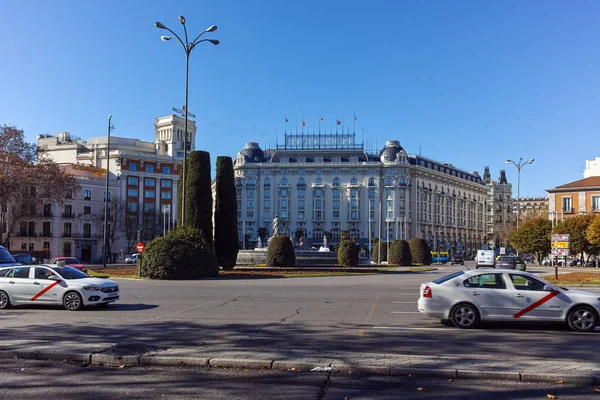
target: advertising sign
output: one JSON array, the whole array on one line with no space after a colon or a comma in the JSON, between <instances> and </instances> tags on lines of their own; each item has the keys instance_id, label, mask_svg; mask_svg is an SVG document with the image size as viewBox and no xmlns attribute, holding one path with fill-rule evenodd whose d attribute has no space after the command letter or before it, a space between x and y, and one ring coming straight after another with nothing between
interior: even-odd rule
<instances>
[{"instance_id":1,"label":"advertising sign","mask_svg":"<svg viewBox=\"0 0 600 400\"><path fill-rule=\"evenodd\" d=\"M552 251L552 256L557 257L569 256L570 255L570 251L569 249L565 249L559 248L560 249L554 248L550 251Z\"/></svg>"},{"instance_id":2,"label":"advertising sign","mask_svg":"<svg viewBox=\"0 0 600 400\"><path fill-rule=\"evenodd\" d=\"M554 242L569 242L570 240L570 234L552 234L551 237L551 241Z\"/></svg>"},{"instance_id":3,"label":"advertising sign","mask_svg":"<svg viewBox=\"0 0 600 400\"><path fill-rule=\"evenodd\" d=\"M557 249L567 249L571 246L569 246L570 242L563 242L557 241L559 242L551 242L552 248Z\"/></svg>"}]
</instances>

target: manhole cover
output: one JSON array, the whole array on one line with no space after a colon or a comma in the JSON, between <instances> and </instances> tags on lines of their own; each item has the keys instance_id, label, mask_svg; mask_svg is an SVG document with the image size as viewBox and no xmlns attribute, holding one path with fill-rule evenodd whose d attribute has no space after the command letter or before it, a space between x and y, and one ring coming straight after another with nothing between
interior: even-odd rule
<instances>
[{"instance_id":1,"label":"manhole cover","mask_svg":"<svg viewBox=\"0 0 600 400\"><path fill-rule=\"evenodd\" d=\"M120 344L108 349L107 352L114 355L121 356L136 355L140 355L148 352L157 350L159 347L150 345L143 344Z\"/></svg>"}]
</instances>

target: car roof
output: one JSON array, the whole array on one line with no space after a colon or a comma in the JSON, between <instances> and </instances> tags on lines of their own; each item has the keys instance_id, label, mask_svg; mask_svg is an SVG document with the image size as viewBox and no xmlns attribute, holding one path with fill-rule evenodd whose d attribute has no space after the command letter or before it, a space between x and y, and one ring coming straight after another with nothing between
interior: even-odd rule
<instances>
[{"instance_id":1,"label":"car roof","mask_svg":"<svg viewBox=\"0 0 600 400\"><path fill-rule=\"evenodd\" d=\"M490 268L488 269L482 269L470 270L464 271L464 274L459 276L471 276L480 274L491 273L504 273L519 274L533 277L537 277L535 275L529 272L524 271L520 271L512 269L504 268L493 268L495 269Z\"/></svg>"}]
</instances>

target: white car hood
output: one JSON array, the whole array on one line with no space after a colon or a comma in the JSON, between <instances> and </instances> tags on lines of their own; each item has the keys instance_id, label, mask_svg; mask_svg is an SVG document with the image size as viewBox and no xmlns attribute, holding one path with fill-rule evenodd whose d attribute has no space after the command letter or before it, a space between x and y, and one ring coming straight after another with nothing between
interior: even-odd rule
<instances>
[{"instance_id":1,"label":"white car hood","mask_svg":"<svg viewBox=\"0 0 600 400\"><path fill-rule=\"evenodd\" d=\"M567 295L579 298L587 297L594 298L600 298L600 294L576 289L570 289L563 292Z\"/></svg>"},{"instance_id":2,"label":"white car hood","mask_svg":"<svg viewBox=\"0 0 600 400\"><path fill-rule=\"evenodd\" d=\"M75 284L85 286L91 285L101 287L108 287L117 286L117 284L111 280L92 277L87 278L77 279L73 279L65 280L70 284Z\"/></svg>"}]
</instances>

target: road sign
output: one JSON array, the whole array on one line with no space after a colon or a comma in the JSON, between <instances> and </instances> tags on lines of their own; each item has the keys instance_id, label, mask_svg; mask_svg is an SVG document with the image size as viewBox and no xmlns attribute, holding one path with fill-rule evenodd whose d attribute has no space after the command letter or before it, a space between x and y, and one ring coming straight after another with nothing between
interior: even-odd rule
<instances>
[{"instance_id":1,"label":"road sign","mask_svg":"<svg viewBox=\"0 0 600 400\"><path fill-rule=\"evenodd\" d=\"M501 255L505 255L506 253L506 248L504 247L500 247L500 253Z\"/></svg>"},{"instance_id":2,"label":"road sign","mask_svg":"<svg viewBox=\"0 0 600 400\"><path fill-rule=\"evenodd\" d=\"M570 250L568 249L558 248L554 248L550 251L552 251L552 256L557 257L569 256L570 254Z\"/></svg>"},{"instance_id":3,"label":"road sign","mask_svg":"<svg viewBox=\"0 0 600 400\"><path fill-rule=\"evenodd\" d=\"M570 242L563 242L560 241L556 242L551 242L552 248L557 249L569 249L570 247Z\"/></svg>"},{"instance_id":4,"label":"road sign","mask_svg":"<svg viewBox=\"0 0 600 400\"><path fill-rule=\"evenodd\" d=\"M551 237L551 241L554 242L570 242L570 234L552 234Z\"/></svg>"},{"instance_id":5,"label":"road sign","mask_svg":"<svg viewBox=\"0 0 600 400\"><path fill-rule=\"evenodd\" d=\"M136 245L136 251L140 253L143 251L145 246L144 243L140 242Z\"/></svg>"}]
</instances>

